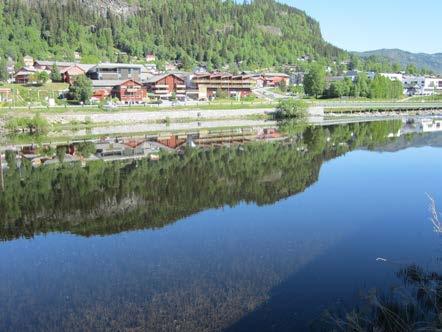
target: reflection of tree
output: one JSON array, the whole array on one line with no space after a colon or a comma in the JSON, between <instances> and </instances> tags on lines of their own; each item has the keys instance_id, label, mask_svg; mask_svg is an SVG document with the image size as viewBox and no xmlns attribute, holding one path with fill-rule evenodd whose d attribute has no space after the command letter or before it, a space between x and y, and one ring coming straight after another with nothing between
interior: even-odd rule
<instances>
[{"instance_id":1,"label":"reflection of tree","mask_svg":"<svg viewBox=\"0 0 442 332\"><path fill-rule=\"evenodd\" d=\"M5 175L6 189L0 196L0 237L5 240L22 236L30 237L35 234L53 231L67 231L84 235L117 233L126 230L161 227L184 217L206 209L238 204L242 201L269 204L302 191L316 181L322 163L358 146L371 146L385 142L396 122L380 122L327 128L309 127L296 139L281 143L249 144L239 149L229 148L206 150L188 150L183 156L167 155L159 162L143 160L129 164L120 162L111 163L91 162L85 167L78 165L47 166L34 169L27 164L20 169L10 171Z\"/></svg>"}]
</instances>

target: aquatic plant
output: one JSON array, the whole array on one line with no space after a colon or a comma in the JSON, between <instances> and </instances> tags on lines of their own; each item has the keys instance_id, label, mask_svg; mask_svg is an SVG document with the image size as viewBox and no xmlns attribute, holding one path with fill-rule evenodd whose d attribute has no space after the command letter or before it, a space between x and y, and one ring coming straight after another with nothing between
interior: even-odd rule
<instances>
[{"instance_id":1,"label":"aquatic plant","mask_svg":"<svg viewBox=\"0 0 442 332\"><path fill-rule=\"evenodd\" d=\"M364 297L365 304L343 314L336 314L329 311L325 311L324 318L330 325L330 329L344 331L377 331L400 332L425 331L440 331L442 327L442 275L438 272L430 272L415 264L411 264L400 269L397 273L397 277L403 281L403 285L392 289L389 293L384 294L373 290ZM439 220L439 214L436 208L435 200L427 194L430 201L431 222L436 232L441 234L441 224Z\"/></svg>"}]
</instances>

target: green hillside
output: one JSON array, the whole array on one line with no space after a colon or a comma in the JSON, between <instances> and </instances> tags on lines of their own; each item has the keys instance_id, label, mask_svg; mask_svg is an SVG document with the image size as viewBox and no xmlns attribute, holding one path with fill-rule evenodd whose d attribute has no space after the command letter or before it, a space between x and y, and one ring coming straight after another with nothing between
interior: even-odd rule
<instances>
[{"instance_id":1,"label":"green hillside","mask_svg":"<svg viewBox=\"0 0 442 332\"><path fill-rule=\"evenodd\" d=\"M317 58L329 60L346 57L346 53L323 40L318 22L299 10L272 0L255 0L245 4L240 4L232 0L95 0L26 0L4 0L0 4L0 56L9 56L20 61L24 55L29 54L37 58L48 58L72 60L75 52L80 52L83 62L94 61L112 61L121 60L121 52L141 58L148 52L153 52L161 60L180 60L187 66L197 63L204 63L219 68L226 64L239 64L242 68L264 67L295 63L298 57L306 54Z\"/></svg>"},{"instance_id":2,"label":"green hillside","mask_svg":"<svg viewBox=\"0 0 442 332\"><path fill-rule=\"evenodd\" d=\"M360 56L364 58L372 57L376 57L380 59L384 59L391 63L395 63L400 64L404 68L409 65L414 65L420 69L427 69L432 71L435 73L442 74L442 53L431 54L421 53L412 53L405 51L397 49L382 49L378 50L356 53Z\"/></svg>"}]
</instances>

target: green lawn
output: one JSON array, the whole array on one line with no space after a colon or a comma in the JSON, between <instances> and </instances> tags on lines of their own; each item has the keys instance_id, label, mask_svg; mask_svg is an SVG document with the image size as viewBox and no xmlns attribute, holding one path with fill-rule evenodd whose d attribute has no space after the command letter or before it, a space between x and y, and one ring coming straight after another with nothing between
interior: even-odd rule
<instances>
[{"instance_id":1,"label":"green lawn","mask_svg":"<svg viewBox=\"0 0 442 332\"><path fill-rule=\"evenodd\" d=\"M429 96L414 96L408 99L408 101L418 102L421 101L427 102L436 101L442 101L442 94L437 94L439 95Z\"/></svg>"},{"instance_id":2,"label":"green lawn","mask_svg":"<svg viewBox=\"0 0 442 332\"><path fill-rule=\"evenodd\" d=\"M43 106L47 105L47 98L53 98L57 101L58 96L61 91L68 89L68 83L47 83L41 86L32 85L10 84L4 84L0 85L0 87L4 87L12 89L12 96L13 102L11 103L1 105L5 107L12 106L27 106L30 104Z\"/></svg>"}]
</instances>

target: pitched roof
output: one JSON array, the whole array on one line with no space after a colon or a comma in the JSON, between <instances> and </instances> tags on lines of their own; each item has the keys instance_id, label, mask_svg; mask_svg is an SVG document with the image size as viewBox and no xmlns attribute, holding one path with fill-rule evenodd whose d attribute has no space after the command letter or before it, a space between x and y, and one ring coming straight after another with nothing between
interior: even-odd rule
<instances>
[{"instance_id":1,"label":"pitched roof","mask_svg":"<svg viewBox=\"0 0 442 332\"><path fill-rule=\"evenodd\" d=\"M35 60L35 64L43 66L51 66L55 64L56 66L63 67L70 67L78 64L74 62L50 61L40 60Z\"/></svg>"},{"instance_id":2,"label":"pitched roof","mask_svg":"<svg viewBox=\"0 0 442 332\"><path fill-rule=\"evenodd\" d=\"M127 80L92 80L92 86L95 87L113 87L121 84Z\"/></svg>"},{"instance_id":3,"label":"pitched roof","mask_svg":"<svg viewBox=\"0 0 442 332\"><path fill-rule=\"evenodd\" d=\"M284 73L263 73L262 75L265 77L284 77L289 78L289 75L288 75Z\"/></svg>"},{"instance_id":4,"label":"pitched roof","mask_svg":"<svg viewBox=\"0 0 442 332\"><path fill-rule=\"evenodd\" d=\"M96 65L93 64L77 64L75 65L82 69L86 72L88 71Z\"/></svg>"},{"instance_id":5,"label":"pitched roof","mask_svg":"<svg viewBox=\"0 0 442 332\"><path fill-rule=\"evenodd\" d=\"M93 67L98 68L137 68L141 69L145 66L138 64L119 63L100 63Z\"/></svg>"},{"instance_id":6,"label":"pitched roof","mask_svg":"<svg viewBox=\"0 0 442 332\"><path fill-rule=\"evenodd\" d=\"M125 82L132 81L136 83L137 84L142 85L142 84L132 79L125 79L123 80L92 80L92 86L97 88L100 87L113 87L121 85L125 83Z\"/></svg>"},{"instance_id":7,"label":"pitched roof","mask_svg":"<svg viewBox=\"0 0 442 332\"><path fill-rule=\"evenodd\" d=\"M207 77L211 79L213 78L217 78L238 79L247 79L252 77L252 75L244 75L242 74L238 75L234 75L230 73L215 72L213 73L201 73L195 74L195 78L200 78Z\"/></svg>"},{"instance_id":8,"label":"pitched roof","mask_svg":"<svg viewBox=\"0 0 442 332\"><path fill-rule=\"evenodd\" d=\"M147 79L146 83L155 83L171 75L176 77L182 80L184 80L184 78L177 74L173 73L169 73L165 74L157 75L151 77L148 79Z\"/></svg>"},{"instance_id":9,"label":"pitched roof","mask_svg":"<svg viewBox=\"0 0 442 332\"><path fill-rule=\"evenodd\" d=\"M37 72L37 70L35 68L31 67L22 67L19 71L15 73L15 76L22 75L26 75Z\"/></svg>"}]
</instances>

